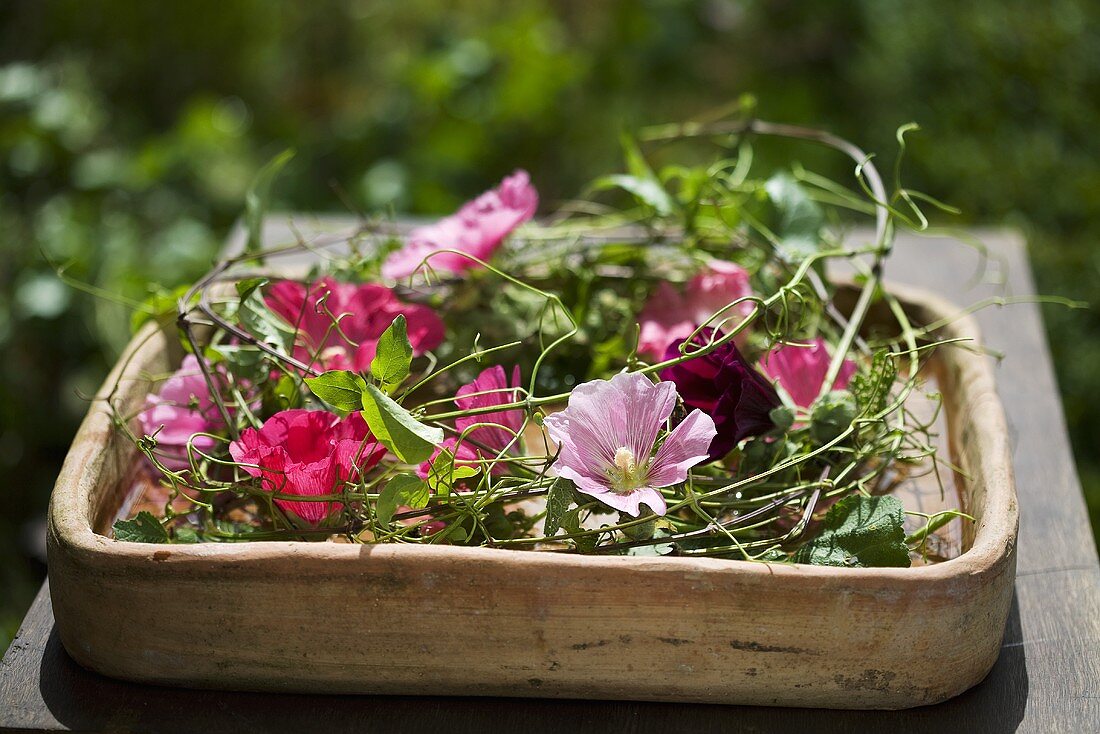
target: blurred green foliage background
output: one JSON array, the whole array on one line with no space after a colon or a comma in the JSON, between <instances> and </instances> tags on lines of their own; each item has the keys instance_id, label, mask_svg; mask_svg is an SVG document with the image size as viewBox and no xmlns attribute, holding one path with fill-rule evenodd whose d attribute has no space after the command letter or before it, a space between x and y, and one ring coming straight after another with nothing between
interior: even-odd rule
<instances>
[{"instance_id":1,"label":"blurred green foliage background","mask_svg":"<svg viewBox=\"0 0 1100 734\"><path fill-rule=\"evenodd\" d=\"M895 127L914 119L926 130L912 140L908 183L965 209L960 223L1012 224L1027 232L1041 291L1100 302L1100 135L1100 4L1084 0L858 1L843 4L761 0L550 2L341 1L193 0L187 3L113 2L9 2L0 6L0 349L0 461L4 510L0 517L0 644L11 636L42 577L41 522L51 486L87 401L129 335L124 307L68 288L56 278L51 264L66 264L69 275L109 291L141 300L151 280L168 286L197 277L210 262L241 208L244 189L259 166L274 152L293 146L299 154L278 186L278 205L300 210L391 208L412 213L444 213L520 165L531 171L547 205L573 195L595 174L619 167L618 131L643 124L686 119L753 91L762 118L824 127L892 157ZM1076 451L1096 528L1100 516L1100 421L1088 419L1100 412L1100 312L1049 309L1045 312ZM830 159L835 177L849 174L841 160Z\"/></svg>"}]
</instances>

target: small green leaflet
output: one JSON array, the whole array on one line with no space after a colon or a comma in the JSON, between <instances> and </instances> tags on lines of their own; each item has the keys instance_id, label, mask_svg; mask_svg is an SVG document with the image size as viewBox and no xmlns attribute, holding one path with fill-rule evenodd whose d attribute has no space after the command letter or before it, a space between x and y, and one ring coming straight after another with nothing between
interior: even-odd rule
<instances>
[{"instance_id":1,"label":"small green leaflet","mask_svg":"<svg viewBox=\"0 0 1100 734\"><path fill-rule=\"evenodd\" d=\"M865 497L860 494L844 498L831 508L824 519L821 534L799 549L794 559L798 563L827 566L858 567L910 567L910 559L903 526L904 510L900 501L894 496Z\"/></svg>"},{"instance_id":2,"label":"small green leaflet","mask_svg":"<svg viewBox=\"0 0 1100 734\"><path fill-rule=\"evenodd\" d=\"M410 375L413 352L407 333L407 326L405 316L399 314L379 338L376 349L376 354L370 365L371 374L385 392L392 393Z\"/></svg>"},{"instance_id":3,"label":"small green leaflet","mask_svg":"<svg viewBox=\"0 0 1100 734\"><path fill-rule=\"evenodd\" d=\"M430 427L420 422L409 412L386 395L374 385L367 383L362 394L362 414L374 436L399 458L403 462L413 464L421 463L430 457L435 446L443 441L443 429Z\"/></svg>"},{"instance_id":4,"label":"small green leaflet","mask_svg":"<svg viewBox=\"0 0 1100 734\"><path fill-rule=\"evenodd\" d=\"M169 542L169 537L167 532L157 519L147 511L142 511L134 518L130 520L119 520L115 522L113 527L115 538L121 541L145 543L157 543L161 544Z\"/></svg>"},{"instance_id":5,"label":"small green leaflet","mask_svg":"<svg viewBox=\"0 0 1100 734\"><path fill-rule=\"evenodd\" d=\"M562 521L572 502L575 489L572 481L562 477L558 477L548 490L546 504L546 513L544 521L544 535L548 537L555 535L561 527Z\"/></svg>"},{"instance_id":6,"label":"small green leaflet","mask_svg":"<svg viewBox=\"0 0 1100 734\"><path fill-rule=\"evenodd\" d=\"M455 465L455 454L443 448L432 462L427 480L428 485L432 491L441 496L445 496L449 494L457 481L474 476L478 473L479 469L475 467L466 465Z\"/></svg>"},{"instance_id":7,"label":"small green leaflet","mask_svg":"<svg viewBox=\"0 0 1100 734\"><path fill-rule=\"evenodd\" d=\"M358 374L347 370L332 370L315 377L305 379L306 384L314 395L341 412L349 413L362 409L367 382Z\"/></svg>"},{"instance_id":8,"label":"small green leaflet","mask_svg":"<svg viewBox=\"0 0 1100 734\"><path fill-rule=\"evenodd\" d=\"M276 156L263 166L254 179L245 196L245 212L244 217L248 235L245 247L245 253L255 254L261 252L263 245L263 225L269 201L271 189L274 181L285 166L294 155L294 150L286 150Z\"/></svg>"},{"instance_id":9,"label":"small green leaflet","mask_svg":"<svg viewBox=\"0 0 1100 734\"><path fill-rule=\"evenodd\" d=\"M409 474L398 474L390 479L380 494L376 504L376 514L381 524L388 525L399 506L407 506L413 509L421 509L427 506L429 497L429 492L427 484L417 476Z\"/></svg>"}]
</instances>

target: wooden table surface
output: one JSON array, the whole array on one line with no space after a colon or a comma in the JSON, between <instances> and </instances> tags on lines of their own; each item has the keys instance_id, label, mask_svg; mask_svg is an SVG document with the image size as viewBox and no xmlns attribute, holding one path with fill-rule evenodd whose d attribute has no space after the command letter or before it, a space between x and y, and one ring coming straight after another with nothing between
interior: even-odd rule
<instances>
[{"instance_id":1,"label":"wooden table surface","mask_svg":"<svg viewBox=\"0 0 1100 734\"><path fill-rule=\"evenodd\" d=\"M978 315L986 344L1006 355L995 371L1012 433L1021 515L1015 594L999 661L983 683L953 700L935 706L899 712L859 712L575 700L314 696L198 691L150 687L111 680L83 670L68 657L55 634L48 584L44 585L0 666L0 731L144 731L165 732L316 731L393 732L418 731L616 732L851 731L995 732L1026 731L1100 732L1100 568L1070 448L1038 307L1028 304L983 309ZM1023 241L1012 231L975 232L988 246L992 257L985 282L972 282L980 260L977 252L947 238L901 237L886 271L888 279L926 287L965 305L990 295L1034 293ZM303 220L298 225L331 228L344 222Z\"/></svg>"}]
</instances>

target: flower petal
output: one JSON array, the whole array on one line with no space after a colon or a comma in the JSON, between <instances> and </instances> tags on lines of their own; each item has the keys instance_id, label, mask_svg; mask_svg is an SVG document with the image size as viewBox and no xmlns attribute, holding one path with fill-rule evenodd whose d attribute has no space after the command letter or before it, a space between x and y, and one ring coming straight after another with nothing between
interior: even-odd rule
<instances>
[{"instance_id":1,"label":"flower petal","mask_svg":"<svg viewBox=\"0 0 1100 734\"><path fill-rule=\"evenodd\" d=\"M667 436L657 453L648 476L648 483L655 487L670 486L685 481L690 468L708 459L710 446L717 433L713 419L708 415L699 410L694 410Z\"/></svg>"}]
</instances>

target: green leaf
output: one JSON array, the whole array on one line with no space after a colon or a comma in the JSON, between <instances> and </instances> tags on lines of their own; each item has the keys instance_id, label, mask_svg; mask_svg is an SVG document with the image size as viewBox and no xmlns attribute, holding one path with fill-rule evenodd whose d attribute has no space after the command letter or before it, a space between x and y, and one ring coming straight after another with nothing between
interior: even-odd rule
<instances>
[{"instance_id":1,"label":"green leaf","mask_svg":"<svg viewBox=\"0 0 1100 734\"><path fill-rule=\"evenodd\" d=\"M131 315L131 331L135 333L147 322L152 320L162 324L166 323L176 318L179 299L185 295L191 287L187 285L181 285L172 290L160 288L145 299L140 306Z\"/></svg>"},{"instance_id":2,"label":"green leaf","mask_svg":"<svg viewBox=\"0 0 1100 734\"><path fill-rule=\"evenodd\" d=\"M296 380L287 373L281 376L272 389L271 394L276 412L300 407L302 402L302 397ZM357 405L353 410L358 409Z\"/></svg>"},{"instance_id":3,"label":"green leaf","mask_svg":"<svg viewBox=\"0 0 1100 734\"><path fill-rule=\"evenodd\" d=\"M382 524L388 525L399 506L407 506L414 509L421 509L427 506L429 498L429 492L427 484L417 476L409 474L398 474L390 479L380 494L375 509L377 517Z\"/></svg>"},{"instance_id":4,"label":"green leaf","mask_svg":"<svg viewBox=\"0 0 1100 734\"><path fill-rule=\"evenodd\" d=\"M365 381L359 374L346 370L332 370L315 377L305 379L306 384L314 395L338 410L347 413L353 412L363 407L364 399L364 392L367 386Z\"/></svg>"},{"instance_id":5,"label":"green leaf","mask_svg":"<svg viewBox=\"0 0 1100 734\"><path fill-rule=\"evenodd\" d=\"M235 282L235 287L237 291L239 298L243 299L248 297L255 290L268 284L269 279L265 277L252 277Z\"/></svg>"},{"instance_id":6,"label":"green leaf","mask_svg":"<svg viewBox=\"0 0 1100 734\"><path fill-rule=\"evenodd\" d=\"M294 150L286 150L276 156L261 168L245 195L245 223L248 235L244 253L253 254L259 253L263 246L263 225L273 183L294 154Z\"/></svg>"},{"instance_id":7,"label":"green leaf","mask_svg":"<svg viewBox=\"0 0 1100 734\"><path fill-rule=\"evenodd\" d=\"M579 517L580 511L579 507L565 513L561 522L562 526L568 534L576 534L587 530L581 526ZM578 551L583 553L592 551L599 542L599 534L593 534L571 539Z\"/></svg>"},{"instance_id":8,"label":"green leaf","mask_svg":"<svg viewBox=\"0 0 1100 734\"><path fill-rule=\"evenodd\" d=\"M378 340L375 356L370 365L371 374L379 383L384 391L391 393L410 375L413 350L407 334L407 326L405 316L399 314Z\"/></svg>"},{"instance_id":9,"label":"green leaf","mask_svg":"<svg viewBox=\"0 0 1100 734\"><path fill-rule=\"evenodd\" d=\"M294 339L295 331L293 327L271 311L264 302L260 289L257 287L247 291L240 301L237 311L238 318L248 331L258 339L285 352L289 351Z\"/></svg>"},{"instance_id":10,"label":"green leaf","mask_svg":"<svg viewBox=\"0 0 1100 734\"><path fill-rule=\"evenodd\" d=\"M208 347L208 354L212 361L218 361L224 364L234 376L248 380L257 380L263 377L264 352L256 346L244 345L215 344Z\"/></svg>"},{"instance_id":11,"label":"green leaf","mask_svg":"<svg viewBox=\"0 0 1100 734\"><path fill-rule=\"evenodd\" d=\"M420 422L408 411L394 401L373 385L367 383L362 394L363 416L374 436L399 458L402 462L417 464L428 459L436 445L443 441L443 429L430 427Z\"/></svg>"},{"instance_id":12,"label":"green leaf","mask_svg":"<svg viewBox=\"0 0 1100 734\"><path fill-rule=\"evenodd\" d=\"M555 535L561 527L562 519L572 503L575 489L574 483L567 478L558 477L548 490L546 502L546 513L544 521L544 535L549 537Z\"/></svg>"},{"instance_id":13,"label":"green leaf","mask_svg":"<svg viewBox=\"0 0 1100 734\"><path fill-rule=\"evenodd\" d=\"M673 210L673 200L656 179L644 179L628 175L616 174L598 178L589 186L589 191L595 191L616 188L623 189L635 197L638 201L651 207L659 216L669 216Z\"/></svg>"},{"instance_id":14,"label":"green leaf","mask_svg":"<svg viewBox=\"0 0 1100 734\"><path fill-rule=\"evenodd\" d=\"M158 520L149 511L142 511L134 518L130 520L119 520L115 522L113 527L115 538L121 541L145 543L156 543L161 544L169 542L169 537L167 532Z\"/></svg>"},{"instance_id":15,"label":"green leaf","mask_svg":"<svg viewBox=\"0 0 1100 734\"><path fill-rule=\"evenodd\" d=\"M825 444L837 438L849 428L857 416L857 407L854 397L847 391L830 391L816 401L811 408L810 433L813 439L819 444Z\"/></svg>"},{"instance_id":16,"label":"green leaf","mask_svg":"<svg viewBox=\"0 0 1100 734\"><path fill-rule=\"evenodd\" d=\"M449 494L457 482L475 475L479 472L478 468L467 465L455 465L455 457L453 453L443 448L432 462L427 480L428 486L437 494L444 496Z\"/></svg>"},{"instance_id":17,"label":"green leaf","mask_svg":"<svg viewBox=\"0 0 1100 734\"><path fill-rule=\"evenodd\" d=\"M794 557L796 562L814 565L852 567L910 567L910 559L903 526L904 510L900 501L894 496L865 497L861 495L854 495L843 499L830 509L824 520L821 534L800 548Z\"/></svg>"},{"instance_id":18,"label":"green leaf","mask_svg":"<svg viewBox=\"0 0 1100 734\"><path fill-rule=\"evenodd\" d=\"M192 544L202 542L201 538L197 531L193 528L187 527L178 527L174 533L174 542L184 544Z\"/></svg>"},{"instance_id":19,"label":"green leaf","mask_svg":"<svg viewBox=\"0 0 1100 734\"><path fill-rule=\"evenodd\" d=\"M764 187L775 210L776 216L772 225L775 233L780 239L779 252L787 261L796 262L818 251L820 232L825 220L821 207L809 197L805 190L789 173L781 172L768 179Z\"/></svg>"},{"instance_id":20,"label":"green leaf","mask_svg":"<svg viewBox=\"0 0 1100 734\"><path fill-rule=\"evenodd\" d=\"M671 554L675 548L674 543L661 543L633 547L626 550L626 555L631 556L661 556ZM652 537L667 537L672 534L669 529L662 527L657 527L654 532Z\"/></svg>"}]
</instances>

